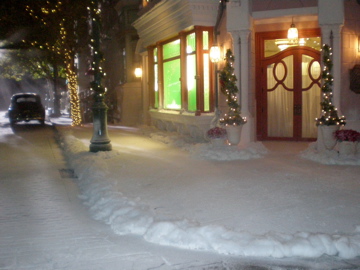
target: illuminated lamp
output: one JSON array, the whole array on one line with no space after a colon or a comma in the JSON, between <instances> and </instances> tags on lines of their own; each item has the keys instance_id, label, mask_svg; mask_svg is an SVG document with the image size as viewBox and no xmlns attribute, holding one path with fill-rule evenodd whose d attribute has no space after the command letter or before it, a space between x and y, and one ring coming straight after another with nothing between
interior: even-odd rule
<instances>
[{"instance_id":1,"label":"illuminated lamp","mask_svg":"<svg viewBox=\"0 0 360 270\"><path fill-rule=\"evenodd\" d=\"M292 23L289 29L288 28L288 33L287 37L290 44L297 44L298 42L298 29L296 28L294 23L292 21Z\"/></svg>"},{"instance_id":2,"label":"illuminated lamp","mask_svg":"<svg viewBox=\"0 0 360 270\"><path fill-rule=\"evenodd\" d=\"M220 61L221 59L220 47L215 45L210 48L210 58L211 62L216 63Z\"/></svg>"},{"instance_id":3,"label":"illuminated lamp","mask_svg":"<svg viewBox=\"0 0 360 270\"><path fill-rule=\"evenodd\" d=\"M134 73L136 78L141 78L142 76L142 68L138 67L137 69L136 67Z\"/></svg>"}]
</instances>

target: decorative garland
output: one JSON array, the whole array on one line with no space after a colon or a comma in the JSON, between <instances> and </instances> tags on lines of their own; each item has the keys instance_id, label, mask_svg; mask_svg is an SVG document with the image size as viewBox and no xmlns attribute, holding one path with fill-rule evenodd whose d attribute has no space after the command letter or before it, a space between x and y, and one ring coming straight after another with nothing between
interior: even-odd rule
<instances>
[{"instance_id":1,"label":"decorative garland","mask_svg":"<svg viewBox=\"0 0 360 270\"><path fill-rule=\"evenodd\" d=\"M329 45L324 44L322 49L323 53L323 63L324 65L322 73L323 84L321 88L323 95L323 99L321 103L322 110L320 118L315 119L317 126L322 125L327 125L325 126L334 125L338 125L342 126L346 124L346 120L344 116L339 117L337 112L337 108L332 104L332 100L333 94L332 89L333 81L333 77L331 73L333 65L331 58L332 55L331 48Z\"/></svg>"},{"instance_id":2,"label":"decorative garland","mask_svg":"<svg viewBox=\"0 0 360 270\"><path fill-rule=\"evenodd\" d=\"M240 108L237 97L238 89L236 85L237 78L234 73L234 67L233 67L235 59L231 50L229 48L226 53L226 63L219 76L220 82L220 89L222 93L226 96L226 101L229 107L228 112L225 116L219 120L222 125L240 125L245 124L247 120L245 117L241 117Z\"/></svg>"}]
</instances>

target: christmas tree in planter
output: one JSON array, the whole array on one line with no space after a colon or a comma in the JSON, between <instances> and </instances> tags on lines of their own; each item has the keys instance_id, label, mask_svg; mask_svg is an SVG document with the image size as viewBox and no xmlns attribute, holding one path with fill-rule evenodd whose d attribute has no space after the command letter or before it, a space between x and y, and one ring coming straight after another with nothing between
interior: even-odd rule
<instances>
[{"instance_id":1,"label":"christmas tree in planter","mask_svg":"<svg viewBox=\"0 0 360 270\"><path fill-rule=\"evenodd\" d=\"M330 47L325 44L322 49L323 53L323 63L324 67L323 68L322 75L323 83L321 88L323 95L323 99L321 103L322 112L320 118L316 118L316 125L319 126L324 125L328 126L333 125L339 125L337 126L345 125L346 121L344 116L340 117L338 116L337 109L332 103L332 99L333 95L332 90L333 81L333 77L331 73L333 64L331 58L332 53Z\"/></svg>"},{"instance_id":2,"label":"christmas tree in planter","mask_svg":"<svg viewBox=\"0 0 360 270\"><path fill-rule=\"evenodd\" d=\"M321 89L323 96L322 100L320 104L322 109L321 116L315 119L316 125L320 128L323 139L326 149L331 150L335 146L336 142L333 133L341 126L347 124L344 116L339 117L338 114L337 109L332 103L332 99L333 95L332 90L333 81L333 77L331 73L333 65L331 58L332 54L330 46L325 44L322 49L323 53L323 68L322 75L323 83Z\"/></svg>"},{"instance_id":3,"label":"christmas tree in planter","mask_svg":"<svg viewBox=\"0 0 360 270\"><path fill-rule=\"evenodd\" d=\"M220 119L220 123L225 126L227 130L229 143L235 145L239 144L240 138L240 134L242 125L246 123L246 118L241 116L240 107L238 100L237 95L239 91L236 85L237 78L234 74L234 67L233 67L235 59L230 49L228 49L226 53L226 62L224 67L221 71L219 76L220 82L220 89L222 93L226 96L226 101L228 105L228 112ZM237 134L236 138L232 139L232 134L234 129Z\"/></svg>"}]
</instances>

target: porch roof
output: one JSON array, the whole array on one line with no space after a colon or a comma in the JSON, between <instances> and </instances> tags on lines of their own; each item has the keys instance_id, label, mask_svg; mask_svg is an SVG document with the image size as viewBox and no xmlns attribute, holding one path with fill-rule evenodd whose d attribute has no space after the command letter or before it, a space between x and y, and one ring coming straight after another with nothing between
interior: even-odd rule
<instances>
[{"instance_id":1,"label":"porch roof","mask_svg":"<svg viewBox=\"0 0 360 270\"><path fill-rule=\"evenodd\" d=\"M214 26L216 22L219 2L218 0L163 0L157 4L150 10L134 22L133 25L136 29L141 40L143 49L150 45L155 44L156 42L170 38L176 35L181 31L188 29L196 25L207 26Z\"/></svg>"}]
</instances>

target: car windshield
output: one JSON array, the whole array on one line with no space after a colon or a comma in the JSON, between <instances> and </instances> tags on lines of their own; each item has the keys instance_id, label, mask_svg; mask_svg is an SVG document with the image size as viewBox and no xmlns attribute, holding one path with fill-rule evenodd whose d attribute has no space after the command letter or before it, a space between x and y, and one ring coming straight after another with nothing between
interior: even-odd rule
<instances>
[{"instance_id":1,"label":"car windshield","mask_svg":"<svg viewBox=\"0 0 360 270\"><path fill-rule=\"evenodd\" d=\"M17 103L30 102L37 102L37 99L34 97L19 97L16 101Z\"/></svg>"}]
</instances>

